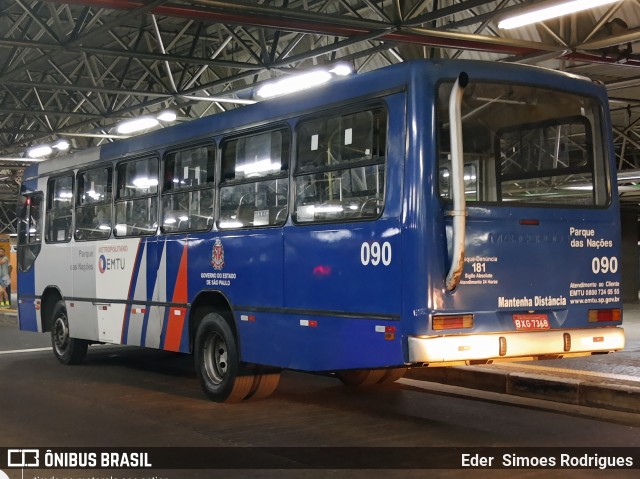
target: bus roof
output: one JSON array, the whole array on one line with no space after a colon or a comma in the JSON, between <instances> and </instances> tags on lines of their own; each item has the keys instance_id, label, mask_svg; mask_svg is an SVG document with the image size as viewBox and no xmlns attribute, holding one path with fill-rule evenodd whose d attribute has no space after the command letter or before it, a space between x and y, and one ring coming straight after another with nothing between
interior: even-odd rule
<instances>
[{"instance_id":1,"label":"bus roof","mask_svg":"<svg viewBox=\"0 0 640 479\"><path fill-rule=\"evenodd\" d=\"M607 99L604 87L594 84L583 77L540 67L471 60L416 60L383 68L362 74L337 79L319 87L294 94L275 98L221 113L186 122L140 135L31 165L25 169L24 176L26 180L45 174L60 172L94 163L98 160L112 160L138 156L150 151L162 150L170 146L210 138L217 135L248 128L259 128L305 112L353 100L376 96L383 93L404 88L416 77L431 78L436 82L443 78L455 78L462 70L470 74L471 80L502 77L515 83L527 83L556 88L567 88L575 92Z\"/></svg>"}]
</instances>

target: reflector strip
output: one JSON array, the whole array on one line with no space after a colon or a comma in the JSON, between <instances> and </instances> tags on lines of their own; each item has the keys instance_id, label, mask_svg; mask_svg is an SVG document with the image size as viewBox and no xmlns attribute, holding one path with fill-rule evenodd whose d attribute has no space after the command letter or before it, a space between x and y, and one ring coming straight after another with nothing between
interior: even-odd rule
<instances>
[{"instance_id":1,"label":"reflector strip","mask_svg":"<svg viewBox=\"0 0 640 479\"><path fill-rule=\"evenodd\" d=\"M519 221L520 225L531 226L536 226L540 223L538 219L522 219Z\"/></svg>"},{"instance_id":2,"label":"reflector strip","mask_svg":"<svg viewBox=\"0 0 640 479\"><path fill-rule=\"evenodd\" d=\"M313 320L300 320L300 326L307 327L317 327L318 325L317 321Z\"/></svg>"},{"instance_id":3,"label":"reflector strip","mask_svg":"<svg viewBox=\"0 0 640 479\"><path fill-rule=\"evenodd\" d=\"M254 315L241 315L241 321L251 322L255 322L256 318Z\"/></svg>"},{"instance_id":4,"label":"reflector strip","mask_svg":"<svg viewBox=\"0 0 640 479\"><path fill-rule=\"evenodd\" d=\"M466 315L436 316L433 317L432 322L432 328L435 330L462 329L467 328L473 328L473 314L468 314Z\"/></svg>"},{"instance_id":5,"label":"reflector strip","mask_svg":"<svg viewBox=\"0 0 640 479\"><path fill-rule=\"evenodd\" d=\"M499 338L499 356L505 356L507 353L507 340L505 337L501 336Z\"/></svg>"},{"instance_id":6,"label":"reflector strip","mask_svg":"<svg viewBox=\"0 0 640 479\"><path fill-rule=\"evenodd\" d=\"M588 322L607 322L620 321L622 318L622 309L592 309L588 311Z\"/></svg>"},{"instance_id":7,"label":"reflector strip","mask_svg":"<svg viewBox=\"0 0 640 479\"><path fill-rule=\"evenodd\" d=\"M131 311L132 314L144 314L146 313L146 309L144 308L132 308Z\"/></svg>"}]
</instances>

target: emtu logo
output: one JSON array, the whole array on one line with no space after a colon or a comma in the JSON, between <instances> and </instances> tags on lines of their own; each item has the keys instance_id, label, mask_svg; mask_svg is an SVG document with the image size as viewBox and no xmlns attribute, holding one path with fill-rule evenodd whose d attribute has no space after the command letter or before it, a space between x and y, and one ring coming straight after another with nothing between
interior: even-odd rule
<instances>
[{"instance_id":1,"label":"emtu logo","mask_svg":"<svg viewBox=\"0 0 640 479\"><path fill-rule=\"evenodd\" d=\"M125 258L107 258L102 254L98 259L98 268L101 274L111 270L125 270Z\"/></svg>"}]
</instances>

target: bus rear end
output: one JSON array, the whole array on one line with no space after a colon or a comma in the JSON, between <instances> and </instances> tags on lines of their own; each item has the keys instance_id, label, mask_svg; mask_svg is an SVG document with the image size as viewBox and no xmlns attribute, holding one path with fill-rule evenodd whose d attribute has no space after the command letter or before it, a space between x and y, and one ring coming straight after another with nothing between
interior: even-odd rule
<instances>
[{"instance_id":1,"label":"bus rear end","mask_svg":"<svg viewBox=\"0 0 640 479\"><path fill-rule=\"evenodd\" d=\"M426 319L408 339L410 362L431 364L466 364L505 360L555 358L613 351L624 348L620 283L620 228L609 120L604 89L585 79L534 69L502 67L474 69L471 64L463 74L454 66L447 68L451 75L435 84L436 126L437 185L432 190L432 210L441 214L427 230L432 255L427 267L429 279Z\"/></svg>"}]
</instances>

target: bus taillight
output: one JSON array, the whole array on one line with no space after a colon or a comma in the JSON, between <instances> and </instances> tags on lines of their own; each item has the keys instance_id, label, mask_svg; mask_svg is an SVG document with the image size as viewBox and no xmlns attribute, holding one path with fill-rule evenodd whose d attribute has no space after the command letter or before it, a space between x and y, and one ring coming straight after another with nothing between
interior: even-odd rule
<instances>
[{"instance_id":1,"label":"bus taillight","mask_svg":"<svg viewBox=\"0 0 640 479\"><path fill-rule=\"evenodd\" d=\"M588 311L588 322L607 322L620 321L622 318L622 309L600 309L596 310L592 309Z\"/></svg>"},{"instance_id":2,"label":"bus taillight","mask_svg":"<svg viewBox=\"0 0 640 479\"><path fill-rule=\"evenodd\" d=\"M432 322L432 329L435 330L464 329L473 327L473 314L467 314L465 315L437 315L433 317Z\"/></svg>"}]
</instances>

